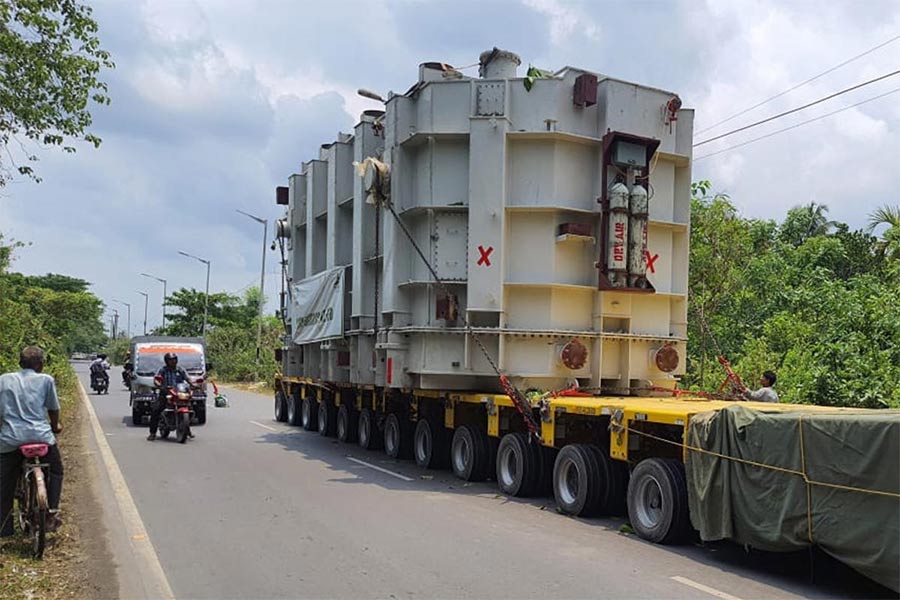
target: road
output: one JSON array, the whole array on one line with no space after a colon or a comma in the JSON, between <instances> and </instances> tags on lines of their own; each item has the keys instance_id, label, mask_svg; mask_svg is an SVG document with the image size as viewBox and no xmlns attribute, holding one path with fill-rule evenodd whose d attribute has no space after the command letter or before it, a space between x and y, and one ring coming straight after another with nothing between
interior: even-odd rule
<instances>
[{"instance_id":1,"label":"road","mask_svg":"<svg viewBox=\"0 0 900 600\"><path fill-rule=\"evenodd\" d=\"M493 484L465 484L446 472L424 471L411 462L401 462L273 421L271 397L229 389L230 408L208 408L208 424L194 428L196 437L183 446L170 440L146 442L147 428L133 428L119 370L112 370L110 394L89 397L175 595L179 598L689 598L871 597L884 591L822 555L811 565L807 555L748 554L731 543L678 547L655 546L619 531L620 519L575 519L556 514L552 498L526 501L499 496ZM89 390L86 364L75 365L85 388Z\"/></svg>"}]
</instances>

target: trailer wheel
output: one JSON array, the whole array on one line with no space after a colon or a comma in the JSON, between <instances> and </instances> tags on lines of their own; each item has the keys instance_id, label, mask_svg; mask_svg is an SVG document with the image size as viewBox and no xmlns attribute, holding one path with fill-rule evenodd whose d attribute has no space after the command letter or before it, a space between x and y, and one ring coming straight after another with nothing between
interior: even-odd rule
<instances>
[{"instance_id":1,"label":"trailer wheel","mask_svg":"<svg viewBox=\"0 0 900 600\"><path fill-rule=\"evenodd\" d=\"M466 481L483 481L490 475L490 471L493 464L491 448L491 441L484 431L470 425L463 425L455 430L452 440L450 454L452 470L457 477Z\"/></svg>"},{"instance_id":2,"label":"trailer wheel","mask_svg":"<svg viewBox=\"0 0 900 600\"><path fill-rule=\"evenodd\" d=\"M357 441L357 436L358 418L354 411L345 404L343 404L338 408L337 415L337 420L336 427L338 440L345 443L353 443Z\"/></svg>"},{"instance_id":3,"label":"trailer wheel","mask_svg":"<svg viewBox=\"0 0 900 600\"><path fill-rule=\"evenodd\" d=\"M318 408L318 433L323 436L333 437L336 433L336 410L334 405L327 399L323 399Z\"/></svg>"},{"instance_id":4,"label":"trailer wheel","mask_svg":"<svg viewBox=\"0 0 900 600\"><path fill-rule=\"evenodd\" d=\"M607 487L595 447L585 444L571 444L564 447L557 455L553 471L553 491L557 505L562 512L577 516L591 516L600 512Z\"/></svg>"},{"instance_id":5,"label":"trailer wheel","mask_svg":"<svg viewBox=\"0 0 900 600\"><path fill-rule=\"evenodd\" d=\"M302 398L301 411L301 424L303 429L307 431L316 431L318 427L318 403L313 399L309 397Z\"/></svg>"},{"instance_id":6,"label":"trailer wheel","mask_svg":"<svg viewBox=\"0 0 900 600\"><path fill-rule=\"evenodd\" d=\"M302 405L302 401L297 394L291 394L286 402L287 406L287 414L286 421L291 425L297 426L301 424Z\"/></svg>"},{"instance_id":7,"label":"trailer wheel","mask_svg":"<svg viewBox=\"0 0 900 600\"><path fill-rule=\"evenodd\" d=\"M132 424L138 427L142 426L143 418L143 410L136 404L132 406ZM276 401L276 407L277 405L277 399Z\"/></svg>"},{"instance_id":8,"label":"trailer wheel","mask_svg":"<svg viewBox=\"0 0 900 600\"><path fill-rule=\"evenodd\" d=\"M686 478L683 464L675 459L649 458L639 462L632 473L628 487L627 504L632 526L639 536L654 543L667 544L677 543L685 538L690 529Z\"/></svg>"},{"instance_id":9,"label":"trailer wheel","mask_svg":"<svg viewBox=\"0 0 900 600\"><path fill-rule=\"evenodd\" d=\"M502 438L497 452L496 463L496 475L498 484L502 492L510 496L525 497L530 496L536 493L543 477L543 459L542 448L524 433L509 433Z\"/></svg>"},{"instance_id":10,"label":"trailer wheel","mask_svg":"<svg viewBox=\"0 0 900 600\"><path fill-rule=\"evenodd\" d=\"M406 458L410 455L411 438L409 430L405 423L401 421L397 413L391 413L386 417L384 428L384 448L387 455L392 458Z\"/></svg>"},{"instance_id":11,"label":"trailer wheel","mask_svg":"<svg viewBox=\"0 0 900 600\"><path fill-rule=\"evenodd\" d=\"M423 418L418 421L415 431L413 443L414 447L414 454L417 465L423 468L434 469L446 468L449 452L446 431L442 423L434 423L435 419Z\"/></svg>"},{"instance_id":12,"label":"trailer wheel","mask_svg":"<svg viewBox=\"0 0 900 600\"><path fill-rule=\"evenodd\" d=\"M282 390L278 390L275 395L274 404L274 414L276 421L283 422L287 420L287 404L286 399Z\"/></svg>"},{"instance_id":13,"label":"trailer wheel","mask_svg":"<svg viewBox=\"0 0 900 600\"><path fill-rule=\"evenodd\" d=\"M358 426L358 443L361 448L368 450L380 450L383 439L378 430L375 412L368 408L363 408L359 415Z\"/></svg>"},{"instance_id":14,"label":"trailer wheel","mask_svg":"<svg viewBox=\"0 0 900 600\"><path fill-rule=\"evenodd\" d=\"M626 463L611 458L606 448L590 445L597 458L600 472L604 479L604 490L599 511L599 514L610 516L621 516L625 514L626 508L626 500L628 485L628 468Z\"/></svg>"}]
</instances>

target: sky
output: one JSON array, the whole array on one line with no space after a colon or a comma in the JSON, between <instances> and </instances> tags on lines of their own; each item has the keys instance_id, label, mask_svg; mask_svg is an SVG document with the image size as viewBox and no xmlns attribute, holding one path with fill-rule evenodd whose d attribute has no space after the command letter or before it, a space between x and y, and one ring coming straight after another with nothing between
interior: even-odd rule
<instances>
[{"instance_id":1,"label":"sky","mask_svg":"<svg viewBox=\"0 0 900 600\"><path fill-rule=\"evenodd\" d=\"M273 191L340 131L350 131L360 112L379 105L356 94L358 87L403 93L416 80L418 63L435 60L463 67L477 62L479 53L496 46L519 53L524 63L551 70L570 65L679 93L686 108L695 108L695 142L754 122L900 68L900 40L711 130L702 130L900 34L900 3L893 1L710 1L416 0L320 1L176 0L91 1L103 47L111 52L117 68L103 74L113 104L95 108L93 131L104 140L98 151L83 145L75 155L38 149L40 184L20 179L0 191L0 233L29 245L19 250L13 269L29 274L62 273L89 280L95 293L124 316L127 308L113 299L132 304L132 334L142 333L144 291L149 292L148 327L160 324L162 284L140 276L141 271L167 279L169 289L205 286L205 265L177 254L181 249L212 261L210 290L237 293L259 284L262 226L234 211L239 209L273 221L281 215ZM829 206L831 218L861 229L876 206L900 203L900 92L784 133L708 157L703 156L900 88L899 75L776 121L696 148L693 179L710 179L714 190L728 193L745 216L780 220L789 208L812 201ZM276 252L266 253L268 309L274 311L279 277Z\"/></svg>"}]
</instances>

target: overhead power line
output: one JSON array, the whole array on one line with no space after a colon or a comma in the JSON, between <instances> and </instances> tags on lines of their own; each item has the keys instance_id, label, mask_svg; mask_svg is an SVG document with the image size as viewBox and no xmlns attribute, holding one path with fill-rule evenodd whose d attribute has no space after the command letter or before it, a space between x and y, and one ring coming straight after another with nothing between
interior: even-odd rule
<instances>
[{"instance_id":1,"label":"overhead power line","mask_svg":"<svg viewBox=\"0 0 900 600\"><path fill-rule=\"evenodd\" d=\"M726 118L698 131L697 133L703 133L732 120L789 93L822 77L835 71L840 68L900 39L900 34L842 62L808 79L785 90Z\"/></svg>"},{"instance_id":2,"label":"overhead power line","mask_svg":"<svg viewBox=\"0 0 900 600\"><path fill-rule=\"evenodd\" d=\"M723 138L758 126L786 116L806 109L826 101L877 82L900 74L900 69L892 72L861 83L842 90L796 108L791 109L767 118L696 143L692 147L697 147Z\"/></svg>"},{"instance_id":3,"label":"overhead power line","mask_svg":"<svg viewBox=\"0 0 900 600\"><path fill-rule=\"evenodd\" d=\"M900 92L900 87L894 89L879 95L825 114L790 126L752 139L693 159L695 162L707 158L730 151L773 136L834 115L879 99L895 93Z\"/></svg>"}]
</instances>

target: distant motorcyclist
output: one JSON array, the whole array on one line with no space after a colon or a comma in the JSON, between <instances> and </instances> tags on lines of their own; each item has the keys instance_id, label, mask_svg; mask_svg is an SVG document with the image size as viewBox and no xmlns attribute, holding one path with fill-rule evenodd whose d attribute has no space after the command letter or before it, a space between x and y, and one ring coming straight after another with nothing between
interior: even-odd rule
<instances>
[{"instance_id":1,"label":"distant motorcyclist","mask_svg":"<svg viewBox=\"0 0 900 600\"><path fill-rule=\"evenodd\" d=\"M131 353L127 352L124 360L122 376L124 385L127 387L130 387L131 380L133 376L134 368L134 364L132 360Z\"/></svg>"},{"instance_id":2,"label":"distant motorcyclist","mask_svg":"<svg viewBox=\"0 0 900 600\"><path fill-rule=\"evenodd\" d=\"M177 365L178 359L176 354L169 352L164 355L165 366L159 369L154 379L155 385L159 387L159 394L155 404L152 408L150 417L148 441L155 441L160 417L166 406L168 390L177 386L177 384L184 382L190 384L191 382L185 370Z\"/></svg>"},{"instance_id":3,"label":"distant motorcyclist","mask_svg":"<svg viewBox=\"0 0 900 600\"><path fill-rule=\"evenodd\" d=\"M98 354L90 366L91 384L92 388L95 387L96 382L100 379L104 379L108 383L108 376L107 372L110 368L110 364L106 361L107 355L102 353Z\"/></svg>"}]
</instances>

